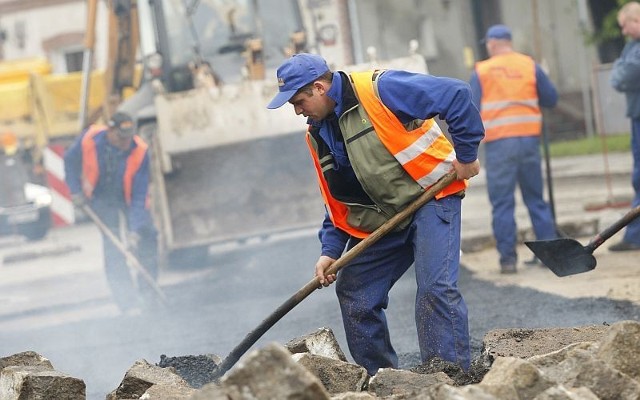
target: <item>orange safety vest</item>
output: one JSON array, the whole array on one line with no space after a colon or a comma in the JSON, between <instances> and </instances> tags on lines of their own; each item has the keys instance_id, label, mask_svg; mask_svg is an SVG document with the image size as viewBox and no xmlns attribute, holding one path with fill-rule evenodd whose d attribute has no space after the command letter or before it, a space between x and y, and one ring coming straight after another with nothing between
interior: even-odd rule
<instances>
[{"instance_id":1,"label":"orange safety vest","mask_svg":"<svg viewBox=\"0 0 640 400\"><path fill-rule=\"evenodd\" d=\"M455 152L452 145L440 129L433 119L426 120L417 128L407 131L404 125L398 119L382 102L377 95L377 73L374 78L374 71L350 73L359 102L363 107L376 135L387 150L410 176L417 183L424 189L431 186L452 169L452 162L455 158ZM311 151L322 194L331 219L334 225L354 237L364 238L371 234L347 224L350 206L336 199L332 196L327 182L322 171L321 161L310 142L310 134L307 133L307 142ZM466 180L456 180L435 196L437 199L463 191L467 186ZM396 193L396 187L390 187L387 192ZM371 198L376 204L380 204L380 199ZM366 180L367 176L358 176L358 179ZM359 161L350 157L352 164Z\"/></svg>"},{"instance_id":2,"label":"orange safety vest","mask_svg":"<svg viewBox=\"0 0 640 400\"><path fill-rule=\"evenodd\" d=\"M93 140L96 135L108 129L105 125L91 125L83 137L81 144L83 160L82 167L82 183L83 191L88 198L91 198L94 190L99 178L99 166L95 141ZM131 203L133 179L140 167L145 157L148 146L140 137L134 135L133 139L136 145L131 151L127 159L125 171L123 178L123 186L125 201L129 206Z\"/></svg>"},{"instance_id":3,"label":"orange safety vest","mask_svg":"<svg viewBox=\"0 0 640 400\"><path fill-rule=\"evenodd\" d=\"M492 57L486 60L477 63L475 68L482 88L481 115L485 129L485 141L488 142L508 137L537 136L541 134L542 116L538 102L535 72L535 62L531 57L515 52Z\"/></svg>"}]
</instances>

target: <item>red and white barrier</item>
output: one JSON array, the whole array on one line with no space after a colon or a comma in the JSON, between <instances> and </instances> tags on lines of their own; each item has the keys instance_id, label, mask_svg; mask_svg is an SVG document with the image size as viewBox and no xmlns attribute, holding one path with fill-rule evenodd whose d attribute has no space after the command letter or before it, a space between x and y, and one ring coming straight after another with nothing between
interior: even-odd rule
<instances>
[{"instance_id":1,"label":"red and white barrier","mask_svg":"<svg viewBox=\"0 0 640 400\"><path fill-rule=\"evenodd\" d=\"M51 207L53 224L56 227L69 225L74 223L75 219L75 212L70 193L68 188L64 180L64 161L63 157L65 149L62 145L50 145L44 150L43 157L43 162L46 173L47 183L52 192L52 203Z\"/></svg>"}]
</instances>

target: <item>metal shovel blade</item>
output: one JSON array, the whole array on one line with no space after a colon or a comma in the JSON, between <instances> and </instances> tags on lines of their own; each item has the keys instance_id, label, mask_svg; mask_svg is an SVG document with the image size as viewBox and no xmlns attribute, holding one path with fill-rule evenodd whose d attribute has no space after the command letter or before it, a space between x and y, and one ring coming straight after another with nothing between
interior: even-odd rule
<instances>
[{"instance_id":1,"label":"metal shovel blade","mask_svg":"<svg viewBox=\"0 0 640 400\"><path fill-rule=\"evenodd\" d=\"M591 271L596 267L596 260L591 251L574 239L564 238L559 239L532 241L526 241L525 243L529 248L540 260L545 265L555 274L560 277Z\"/></svg>"}]
</instances>

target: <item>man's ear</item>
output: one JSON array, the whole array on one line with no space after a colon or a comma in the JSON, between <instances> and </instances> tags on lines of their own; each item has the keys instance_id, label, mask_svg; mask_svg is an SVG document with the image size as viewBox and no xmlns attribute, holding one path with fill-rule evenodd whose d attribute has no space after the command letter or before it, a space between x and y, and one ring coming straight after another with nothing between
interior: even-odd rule
<instances>
[{"instance_id":1,"label":"man's ear","mask_svg":"<svg viewBox=\"0 0 640 400\"><path fill-rule=\"evenodd\" d=\"M328 83L320 80L316 80L313 85L318 91L320 95L324 95L328 89Z\"/></svg>"}]
</instances>

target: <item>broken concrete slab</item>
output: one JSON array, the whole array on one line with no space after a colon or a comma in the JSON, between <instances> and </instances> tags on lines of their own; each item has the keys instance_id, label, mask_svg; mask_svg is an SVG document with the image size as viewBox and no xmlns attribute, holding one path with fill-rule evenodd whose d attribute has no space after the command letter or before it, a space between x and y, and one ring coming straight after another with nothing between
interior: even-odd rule
<instances>
[{"instance_id":1,"label":"broken concrete slab","mask_svg":"<svg viewBox=\"0 0 640 400\"><path fill-rule=\"evenodd\" d=\"M431 374L421 374L408 371L389 368L378 369L378 373L370 379L368 391L380 397L399 395L407 396L421 391L428 387L443 383L453 385L454 381L443 372Z\"/></svg>"},{"instance_id":2,"label":"broken concrete slab","mask_svg":"<svg viewBox=\"0 0 640 400\"><path fill-rule=\"evenodd\" d=\"M506 384L512 386L518 394L518 398L525 399L532 399L538 394L555 385L554 381L550 379L531 363L525 360L514 357L497 357L491 368L480 383L484 386L501 385Z\"/></svg>"},{"instance_id":3,"label":"broken concrete slab","mask_svg":"<svg viewBox=\"0 0 640 400\"><path fill-rule=\"evenodd\" d=\"M129 368L119 386L113 391L107 395L106 400L119 400L139 398L150 388L154 385L161 385L188 388L190 388L189 384L171 368L163 368L153 365L142 359L135 362L133 366Z\"/></svg>"},{"instance_id":4,"label":"broken concrete slab","mask_svg":"<svg viewBox=\"0 0 640 400\"><path fill-rule=\"evenodd\" d=\"M605 336L601 339L598 351L595 353L596 357L604 361L612 367L624 373L637 380L640 380L640 322L634 321L622 321L612 325Z\"/></svg>"},{"instance_id":5,"label":"broken concrete slab","mask_svg":"<svg viewBox=\"0 0 640 400\"><path fill-rule=\"evenodd\" d=\"M369 377L365 368L357 365L327 357L306 353L293 354L293 359L301 365L305 367L319 379L330 394L335 394L352 391L355 392L362 391L364 387L368 382Z\"/></svg>"},{"instance_id":6,"label":"broken concrete slab","mask_svg":"<svg viewBox=\"0 0 640 400\"><path fill-rule=\"evenodd\" d=\"M292 354L301 353L308 353L343 361L348 361L338 342L331 328L323 327L309 334L292 340L285 344L285 346Z\"/></svg>"},{"instance_id":7,"label":"broken concrete slab","mask_svg":"<svg viewBox=\"0 0 640 400\"><path fill-rule=\"evenodd\" d=\"M611 367L604 361L595 357L592 352L580 349L574 349L567 352L565 360L550 368L542 368L543 373L558 383L570 388L587 387L597 396L603 400L612 399L632 399L636 400L640 398L640 383L627 375Z\"/></svg>"},{"instance_id":8,"label":"broken concrete slab","mask_svg":"<svg viewBox=\"0 0 640 400\"><path fill-rule=\"evenodd\" d=\"M86 387L83 380L69 376L53 369L45 365L40 365L28 366L20 365L18 366L10 366L4 367L0 373L0 398L7 400L36 399L77 400L82 400L86 399Z\"/></svg>"},{"instance_id":9,"label":"broken concrete slab","mask_svg":"<svg viewBox=\"0 0 640 400\"><path fill-rule=\"evenodd\" d=\"M602 338L609 328L608 326L579 326L581 327L557 328L513 329L495 329L488 332L483 339L483 347L485 352L492 358L501 357L514 357L526 359L536 355L547 354L561 349L568 345L578 342L597 342Z\"/></svg>"},{"instance_id":10,"label":"broken concrete slab","mask_svg":"<svg viewBox=\"0 0 640 400\"><path fill-rule=\"evenodd\" d=\"M240 392L245 396L258 399L279 399L294 398L300 400L314 400L329 399L330 395L324 387L319 379L305 368L294 361L290 352L283 346L277 343L271 343L262 348L249 354L221 378L220 385L224 387L233 386L238 387Z\"/></svg>"}]
</instances>

